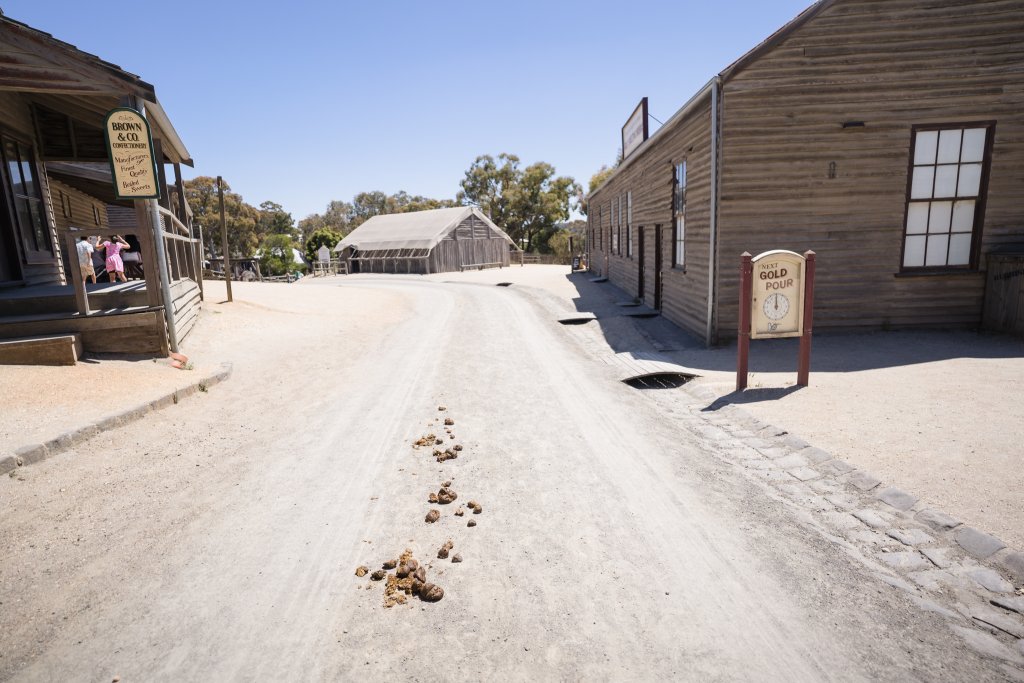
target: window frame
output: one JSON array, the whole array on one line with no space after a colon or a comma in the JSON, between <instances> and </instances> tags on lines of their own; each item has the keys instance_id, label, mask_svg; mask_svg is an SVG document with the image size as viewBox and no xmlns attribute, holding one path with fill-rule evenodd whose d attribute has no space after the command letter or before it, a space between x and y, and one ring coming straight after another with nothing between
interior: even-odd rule
<instances>
[{"instance_id":1,"label":"window frame","mask_svg":"<svg viewBox=\"0 0 1024 683\"><path fill-rule=\"evenodd\" d=\"M56 258L56 250L52 233L49 208L43 192L43 175L32 143L6 129L0 129L0 181L3 185L4 197L10 222L24 263L28 265L49 264ZM24 187L23 166L27 165L33 173L32 180L36 196L17 193L11 175L11 161L7 155L7 142L13 143L18 157L17 164L20 182ZM41 249L33 225L27 228L33 234L27 234L17 207L20 198L28 203L30 218L33 206L38 209L44 243ZM27 156L22 158L23 150Z\"/></svg>"},{"instance_id":2,"label":"window frame","mask_svg":"<svg viewBox=\"0 0 1024 683\"><path fill-rule=\"evenodd\" d=\"M912 125L908 164L898 270L898 275L905 276L976 272L979 268L982 237L989 185L996 124L995 120L939 123ZM984 128L986 132L977 196L963 197L952 196L948 199L954 203L958 200L974 198L975 206L968 263L949 265L948 245L945 265L905 266L908 232L907 231L911 204L928 204L947 198L934 196L934 176L932 194L927 198L912 198L916 152L919 134L923 132L973 129ZM924 260L927 262L927 237ZM956 166L963 166L964 162L958 161ZM935 168L941 166L936 158ZM948 235L954 234L951 229Z\"/></svg>"},{"instance_id":3,"label":"window frame","mask_svg":"<svg viewBox=\"0 0 1024 683\"><path fill-rule=\"evenodd\" d=\"M672 250L672 268L686 273L685 227L686 223L686 213L687 159L685 158L672 166ZM682 169L682 181L680 184L680 169ZM680 231L680 222L682 222L682 228Z\"/></svg>"},{"instance_id":4,"label":"window frame","mask_svg":"<svg viewBox=\"0 0 1024 683\"><path fill-rule=\"evenodd\" d=\"M627 258L632 259L634 255L633 244L632 217L632 195L631 191L627 191L626 194L627 201L626 218L626 234L627 238L626 242L627 250Z\"/></svg>"}]
</instances>

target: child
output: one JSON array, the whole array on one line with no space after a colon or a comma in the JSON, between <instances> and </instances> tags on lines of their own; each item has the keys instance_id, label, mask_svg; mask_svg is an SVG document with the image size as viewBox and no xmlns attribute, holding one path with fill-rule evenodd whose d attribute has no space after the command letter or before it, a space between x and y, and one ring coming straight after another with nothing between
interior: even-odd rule
<instances>
[{"instance_id":1,"label":"child","mask_svg":"<svg viewBox=\"0 0 1024 683\"><path fill-rule=\"evenodd\" d=\"M124 272L124 265L120 253L130 249L130 245L119 235L113 235L110 240L104 242L97 248L104 249L106 256L105 266L110 282L115 282L118 278L123 282L127 282Z\"/></svg>"},{"instance_id":2,"label":"child","mask_svg":"<svg viewBox=\"0 0 1024 683\"><path fill-rule=\"evenodd\" d=\"M97 283L95 272L92 261L92 256L94 249L87 236L81 236L79 241L76 245L80 268L80 274L83 280L83 285L90 277L93 284Z\"/></svg>"}]
</instances>

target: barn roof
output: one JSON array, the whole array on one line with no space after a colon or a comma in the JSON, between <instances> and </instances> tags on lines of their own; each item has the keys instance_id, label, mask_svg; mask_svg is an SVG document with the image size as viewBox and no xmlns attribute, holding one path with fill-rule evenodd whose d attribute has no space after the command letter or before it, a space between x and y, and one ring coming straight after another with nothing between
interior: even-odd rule
<instances>
[{"instance_id":1,"label":"barn roof","mask_svg":"<svg viewBox=\"0 0 1024 683\"><path fill-rule=\"evenodd\" d=\"M339 252L350 246L363 251L390 249L431 249L455 227L473 214L499 236L514 244L507 234L491 221L476 207L458 207L374 216L350 233L335 246L334 251Z\"/></svg>"}]
</instances>

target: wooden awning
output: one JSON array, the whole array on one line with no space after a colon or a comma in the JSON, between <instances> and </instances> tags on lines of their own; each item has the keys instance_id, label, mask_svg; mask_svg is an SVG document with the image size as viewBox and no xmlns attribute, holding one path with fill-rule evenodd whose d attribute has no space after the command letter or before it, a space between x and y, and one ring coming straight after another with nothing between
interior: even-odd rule
<instances>
[{"instance_id":1,"label":"wooden awning","mask_svg":"<svg viewBox=\"0 0 1024 683\"><path fill-rule=\"evenodd\" d=\"M120 105L128 95L144 100L154 137L162 141L166 162L193 165L189 153L158 102L154 87L137 76L37 29L0 14L0 89L24 94L33 104L34 116L43 143L42 160L81 161L105 160L107 155L103 141L103 121L107 112Z\"/></svg>"}]
</instances>

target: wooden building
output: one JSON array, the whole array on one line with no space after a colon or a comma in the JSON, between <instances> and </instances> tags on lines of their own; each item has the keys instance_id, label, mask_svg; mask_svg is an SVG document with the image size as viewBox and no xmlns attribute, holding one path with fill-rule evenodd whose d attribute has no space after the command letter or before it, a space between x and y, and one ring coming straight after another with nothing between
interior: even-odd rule
<instances>
[{"instance_id":1,"label":"wooden building","mask_svg":"<svg viewBox=\"0 0 1024 683\"><path fill-rule=\"evenodd\" d=\"M469 206L374 216L358 227L337 244L334 250L351 273L356 272L425 274L458 271L470 268L504 267L510 264L510 250L519 250L506 233L493 223L477 208Z\"/></svg>"},{"instance_id":2,"label":"wooden building","mask_svg":"<svg viewBox=\"0 0 1024 683\"><path fill-rule=\"evenodd\" d=\"M0 184L0 340L71 334L88 351L166 355L192 328L201 304L201 252L181 183L180 164L193 165L190 155L158 102L153 86L117 67L41 31L0 15ZM152 130L161 195L158 206L146 201L118 201L114 188L104 136L104 120L109 111L122 105L142 110ZM83 285L74 244L81 235L105 237L115 233L125 236L137 247L132 254L137 281ZM174 182L167 182L168 165L174 172ZM161 230L153 230L158 216ZM163 269L157 254L163 254Z\"/></svg>"},{"instance_id":3,"label":"wooden building","mask_svg":"<svg viewBox=\"0 0 1024 683\"><path fill-rule=\"evenodd\" d=\"M990 253L1020 253L1024 230L1024 4L1016 0L821 0L709 81L671 119L623 160L612 176L589 196L589 266L711 345L736 336L740 255L775 249L816 252L815 329L975 328L982 324Z\"/></svg>"}]
</instances>

